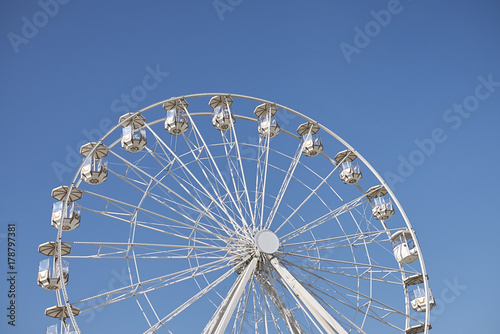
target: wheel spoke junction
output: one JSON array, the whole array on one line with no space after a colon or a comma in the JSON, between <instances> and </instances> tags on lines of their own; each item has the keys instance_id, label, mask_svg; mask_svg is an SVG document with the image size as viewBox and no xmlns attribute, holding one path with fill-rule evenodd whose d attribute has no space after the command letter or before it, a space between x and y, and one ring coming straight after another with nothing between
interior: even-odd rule
<instances>
[{"instance_id":1,"label":"wheel spoke junction","mask_svg":"<svg viewBox=\"0 0 500 334\"><path fill-rule=\"evenodd\" d=\"M382 179L361 155L329 129L297 111L270 101L236 94L195 94L169 99L121 117L117 125L98 141L85 144L81 150L83 161L71 184L54 188L51 224L56 230L56 239L38 246L44 257L39 266L38 285L56 293L55 305L45 310L60 332L94 332L122 325L122 319L132 319L122 331L149 333L346 333L427 333L430 328L430 311L435 304L429 286L422 255L414 230L399 203Z\"/></svg>"}]
</instances>

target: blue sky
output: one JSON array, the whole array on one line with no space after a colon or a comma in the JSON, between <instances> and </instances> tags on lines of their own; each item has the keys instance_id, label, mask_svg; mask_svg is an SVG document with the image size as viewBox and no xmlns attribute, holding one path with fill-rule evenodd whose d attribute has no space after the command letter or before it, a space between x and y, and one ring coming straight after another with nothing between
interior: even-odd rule
<instances>
[{"instance_id":1,"label":"blue sky","mask_svg":"<svg viewBox=\"0 0 500 334\"><path fill-rule=\"evenodd\" d=\"M36 285L36 271L41 258L36 245L56 238L56 230L50 226L51 188L70 183L77 170L74 160L80 145L115 125L120 115L173 96L206 92L231 92L269 99L302 112L332 129L358 150L392 186L418 234L431 284L438 302L432 322L435 333L492 332L496 329L494 307L500 295L493 280L500 273L493 245L500 230L497 211L500 183L496 175L500 137L500 2L492 0L435 2L430 0L372 1L219 1L104 1L100 2L66 1L1 1L0 77L3 107L3 162L0 172L2 220L0 227L2 270L0 332L5 333L41 332L53 322L42 313L55 300ZM6 230L9 222L17 225L18 297L17 327L6 325ZM109 272L102 287L115 275Z\"/></svg>"}]
</instances>

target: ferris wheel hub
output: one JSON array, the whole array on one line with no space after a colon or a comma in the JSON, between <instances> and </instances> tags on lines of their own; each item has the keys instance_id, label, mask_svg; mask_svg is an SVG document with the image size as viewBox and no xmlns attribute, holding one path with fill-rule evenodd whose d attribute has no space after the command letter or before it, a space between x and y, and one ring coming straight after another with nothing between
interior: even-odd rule
<instances>
[{"instance_id":1,"label":"ferris wheel hub","mask_svg":"<svg viewBox=\"0 0 500 334\"><path fill-rule=\"evenodd\" d=\"M278 249L280 244L278 238L275 233L270 230L265 229L267 230L262 230L256 233L255 238L255 242L259 250L264 253L271 254L275 253Z\"/></svg>"}]
</instances>

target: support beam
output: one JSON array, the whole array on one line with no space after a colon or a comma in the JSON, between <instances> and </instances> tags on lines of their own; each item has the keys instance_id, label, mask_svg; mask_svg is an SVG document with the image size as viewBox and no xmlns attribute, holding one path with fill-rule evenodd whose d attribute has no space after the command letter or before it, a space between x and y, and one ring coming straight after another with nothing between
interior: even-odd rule
<instances>
[{"instance_id":1,"label":"support beam","mask_svg":"<svg viewBox=\"0 0 500 334\"><path fill-rule=\"evenodd\" d=\"M336 334L347 334L347 332L324 308L293 276L287 269L280 265L277 259L273 257L270 261L272 265L286 284L290 291L294 293L307 309L321 325L327 333Z\"/></svg>"},{"instance_id":2,"label":"support beam","mask_svg":"<svg viewBox=\"0 0 500 334\"><path fill-rule=\"evenodd\" d=\"M247 284L255 270L258 258L254 257L244 271L240 275L219 307L209 323L205 328L203 332L205 334L223 334L230 320L239 300L243 293Z\"/></svg>"},{"instance_id":3,"label":"support beam","mask_svg":"<svg viewBox=\"0 0 500 334\"><path fill-rule=\"evenodd\" d=\"M265 277L259 275L259 282L264 291L268 294L274 305L286 323L289 330L294 334L305 334L304 330L300 326L293 314L286 306L285 304L279 296L273 283L270 278L268 279Z\"/></svg>"}]
</instances>

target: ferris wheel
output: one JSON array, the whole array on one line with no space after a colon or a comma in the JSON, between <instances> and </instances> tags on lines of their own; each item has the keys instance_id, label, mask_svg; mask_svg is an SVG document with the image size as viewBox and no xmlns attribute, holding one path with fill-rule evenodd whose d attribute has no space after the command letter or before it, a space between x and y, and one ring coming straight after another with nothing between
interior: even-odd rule
<instances>
[{"instance_id":1,"label":"ferris wheel","mask_svg":"<svg viewBox=\"0 0 500 334\"><path fill-rule=\"evenodd\" d=\"M46 308L45 314L55 320L46 333L91 333L99 330L99 317L108 324L127 322L130 333L409 333L429 333L430 311L435 305L416 234L396 197L372 166L349 144L322 124L288 107L259 98L227 93L207 93L174 97L120 117L118 123L98 141L81 146L82 163L72 182L53 189L52 226L56 228L56 238L39 246L39 252L46 256L39 266L38 283L42 288L55 291L55 304Z\"/></svg>"}]
</instances>

